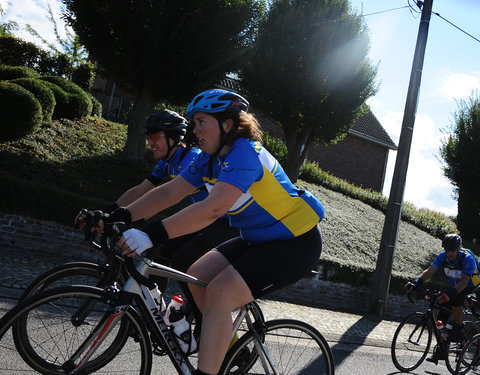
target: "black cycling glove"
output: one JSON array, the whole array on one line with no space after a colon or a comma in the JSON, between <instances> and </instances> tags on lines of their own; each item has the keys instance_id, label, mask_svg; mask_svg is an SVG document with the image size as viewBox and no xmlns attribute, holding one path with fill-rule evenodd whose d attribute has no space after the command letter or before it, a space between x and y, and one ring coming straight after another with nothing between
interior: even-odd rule
<instances>
[{"instance_id":1,"label":"black cycling glove","mask_svg":"<svg viewBox=\"0 0 480 375\"><path fill-rule=\"evenodd\" d=\"M143 230L150 238L154 246L159 246L164 244L169 238L168 234L162 222L163 221L159 219L155 219L147 222L144 227Z\"/></svg>"}]
</instances>

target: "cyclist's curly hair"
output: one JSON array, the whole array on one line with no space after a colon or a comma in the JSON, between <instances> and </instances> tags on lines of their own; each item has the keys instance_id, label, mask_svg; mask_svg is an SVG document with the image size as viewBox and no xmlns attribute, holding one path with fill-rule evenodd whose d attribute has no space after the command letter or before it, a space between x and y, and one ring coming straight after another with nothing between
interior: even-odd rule
<instances>
[{"instance_id":1,"label":"cyclist's curly hair","mask_svg":"<svg viewBox=\"0 0 480 375\"><path fill-rule=\"evenodd\" d=\"M233 144L234 141L239 138L245 138L256 141L262 143L262 135L261 126L254 114L245 112L244 111L238 112L227 111L216 115L217 119L222 122L228 119L232 119L234 123L234 130L225 135L225 143L229 145Z\"/></svg>"}]
</instances>

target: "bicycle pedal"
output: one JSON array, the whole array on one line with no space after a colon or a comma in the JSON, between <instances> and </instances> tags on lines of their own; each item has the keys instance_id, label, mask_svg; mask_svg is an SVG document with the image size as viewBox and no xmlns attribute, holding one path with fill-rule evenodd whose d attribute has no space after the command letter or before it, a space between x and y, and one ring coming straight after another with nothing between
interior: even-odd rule
<instances>
[{"instance_id":1,"label":"bicycle pedal","mask_svg":"<svg viewBox=\"0 0 480 375\"><path fill-rule=\"evenodd\" d=\"M153 347L152 352L154 355L159 356L165 356L167 354L165 350L163 348L157 347Z\"/></svg>"}]
</instances>

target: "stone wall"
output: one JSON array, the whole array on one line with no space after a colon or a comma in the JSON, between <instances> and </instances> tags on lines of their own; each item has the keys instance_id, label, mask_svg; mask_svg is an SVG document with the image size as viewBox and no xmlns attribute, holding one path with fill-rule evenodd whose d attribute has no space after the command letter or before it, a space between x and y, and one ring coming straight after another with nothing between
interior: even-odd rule
<instances>
[{"instance_id":1,"label":"stone wall","mask_svg":"<svg viewBox=\"0 0 480 375\"><path fill-rule=\"evenodd\" d=\"M15 215L0 213L0 243L14 248L23 249L38 248L47 244L56 248L63 252L69 252L76 255L83 254L88 258L92 253L92 248L82 244L83 238L81 232L74 232L72 227L63 226L53 222L33 219ZM279 291L272 293L268 298L309 306L361 314L366 314L368 310L370 292L369 288L353 286L319 279L317 275L309 279L304 279ZM412 305L405 296L389 295L387 301L386 318L390 320L397 320L409 313L421 309L421 302Z\"/></svg>"}]
</instances>

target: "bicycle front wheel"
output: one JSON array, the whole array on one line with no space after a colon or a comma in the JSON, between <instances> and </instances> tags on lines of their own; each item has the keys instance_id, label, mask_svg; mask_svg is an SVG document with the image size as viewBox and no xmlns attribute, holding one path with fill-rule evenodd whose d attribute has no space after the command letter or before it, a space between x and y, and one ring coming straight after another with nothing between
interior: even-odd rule
<instances>
[{"instance_id":1,"label":"bicycle front wheel","mask_svg":"<svg viewBox=\"0 0 480 375\"><path fill-rule=\"evenodd\" d=\"M7 361L3 366L11 373L31 373L32 369L43 374L66 374L74 368L89 350L90 346L85 347L84 351L78 352L81 345L100 326L100 322L112 314L113 307L104 291L98 288L85 286L74 286L48 290L39 293L25 300L8 312L0 321L0 337L2 337L2 347L9 347L5 341L11 337L4 334L12 327L13 338L22 349L19 353L24 362L18 360ZM149 374L152 366L152 352L150 338L145 325L136 311L131 306L125 313L120 321L110 332L88 360L83 370L86 373L102 373ZM88 313L79 324L73 317L85 304L88 300ZM122 335L126 339L119 340Z\"/></svg>"},{"instance_id":2,"label":"bicycle front wheel","mask_svg":"<svg viewBox=\"0 0 480 375\"><path fill-rule=\"evenodd\" d=\"M417 368L423 361L427 355L432 341L432 328L428 323L426 316L422 313L418 312L409 315L401 322L394 335L391 347L391 353L393 362L396 368L402 371L411 371Z\"/></svg>"},{"instance_id":3,"label":"bicycle front wheel","mask_svg":"<svg viewBox=\"0 0 480 375\"><path fill-rule=\"evenodd\" d=\"M267 354L280 374L285 375L303 374L328 375L334 375L334 364L333 355L327 342L317 329L302 321L284 319L266 321L264 332L259 332ZM266 371L262 362L265 358L264 353L258 353L259 343L255 339L254 334L249 331L241 337L227 353L219 373L223 375L256 374L265 374L272 373L271 367Z\"/></svg>"}]
</instances>

